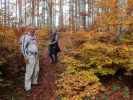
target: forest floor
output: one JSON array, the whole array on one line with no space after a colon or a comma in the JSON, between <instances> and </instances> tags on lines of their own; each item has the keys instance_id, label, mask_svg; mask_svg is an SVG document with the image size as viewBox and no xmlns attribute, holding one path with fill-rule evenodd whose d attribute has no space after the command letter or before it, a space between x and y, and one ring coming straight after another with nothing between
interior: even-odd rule
<instances>
[{"instance_id":1,"label":"forest floor","mask_svg":"<svg viewBox=\"0 0 133 100\"><path fill-rule=\"evenodd\" d=\"M0 87L0 100L56 100L56 87L55 82L58 78L60 74L64 72L65 68L65 66L59 62L56 64L50 64L50 58L49 60L48 55L47 48L43 48L43 50L41 47L40 52L40 71L39 80L39 84L35 86L32 86L32 92L28 93L24 91L24 73L23 71L22 76L17 78L15 82L7 81L5 82L5 86L1 85L4 87ZM43 44L44 43L48 40L42 40ZM40 38L39 40L41 41ZM4 79L7 80L9 79ZM61 45L63 45L62 43ZM60 58L61 60L61 57Z\"/></svg>"},{"instance_id":2,"label":"forest floor","mask_svg":"<svg viewBox=\"0 0 133 100\"><path fill-rule=\"evenodd\" d=\"M37 86L33 86L32 91L31 93L26 93L24 90L23 85L24 81L24 77L21 77L21 79L19 79L16 81L12 83L13 82L8 82L9 84L6 83L4 88L1 88L0 86L0 100L61 100L56 94L56 88L57 90L55 83L56 81L59 77L64 71L66 67L66 66L59 62L60 63L55 64L51 64L49 63L49 59L47 55L47 48L42 48L40 52L40 72L39 83ZM104 78L102 82L107 90L105 93L101 93L97 95L96 96L96 97L91 100L132 100L133 100L133 82L132 77L123 77L121 78L119 74L118 76L112 77L110 77ZM129 91L126 91L125 94L130 95L126 98L123 98L123 87L125 87L125 86L129 88ZM61 49L62 48L63 48L65 44L62 41L66 41L66 38L65 38L61 39ZM63 54L63 50L62 53L60 55L60 59L62 59ZM86 100L90 100L89 98L84 99ZM24 76L24 74L22 75ZM10 85L11 84L13 85ZM127 93L128 92L130 93Z\"/></svg>"}]
</instances>

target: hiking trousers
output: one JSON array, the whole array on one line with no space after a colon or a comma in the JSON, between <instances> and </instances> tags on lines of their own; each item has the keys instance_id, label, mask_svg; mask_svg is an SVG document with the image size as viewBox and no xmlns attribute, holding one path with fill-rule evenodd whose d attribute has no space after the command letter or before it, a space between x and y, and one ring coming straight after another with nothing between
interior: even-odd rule
<instances>
[{"instance_id":1,"label":"hiking trousers","mask_svg":"<svg viewBox=\"0 0 133 100\"><path fill-rule=\"evenodd\" d=\"M31 90L31 85L33 84L34 85L38 84L38 80L39 70L39 60L38 55L34 55L32 54L27 56L28 63L26 65L25 79L25 90L27 91Z\"/></svg>"}]
</instances>

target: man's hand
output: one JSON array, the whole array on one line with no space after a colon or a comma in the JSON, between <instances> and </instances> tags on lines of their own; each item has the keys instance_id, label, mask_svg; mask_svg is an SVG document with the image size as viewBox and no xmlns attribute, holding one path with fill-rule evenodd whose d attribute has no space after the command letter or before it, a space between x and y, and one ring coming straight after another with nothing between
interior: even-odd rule
<instances>
[{"instance_id":1,"label":"man's hand","mask_svg":"<svg viewBox=\"0 0 133 100\"><path fill-rule=\"evenodd\" d=\"M26 64L30 62L29 61L27 57L25 57L25 62Z\"/></svg>"},{"instance_id":2,"label":"man's hand","mask_svg":"<svg viewBox=\"0 0 133 100\"><path fill-rule=\"evenodd\" d=\"M53 42L49 42L48 45L51 45L52 43Z\"/></svg>"},{"instance_id":3,"label":"man's hand","mask_svg":"<svg viewBox=\"0 0 133 100\"><path fill-rule=\"evenodd\" d=\"M51 42L49 42L49 45L53 45L57 42L55 41Z\"/></svg>"},{"instance_id":4,"label":"man's hand","mask_svg":"<svg viewBox=\"0 0 133 100\"><path fill-rule=\"evenodd\" d=\"M25 59L25 63L28 64L29 62L29 60L27 59Z\"/></svg>"}]
</instances>

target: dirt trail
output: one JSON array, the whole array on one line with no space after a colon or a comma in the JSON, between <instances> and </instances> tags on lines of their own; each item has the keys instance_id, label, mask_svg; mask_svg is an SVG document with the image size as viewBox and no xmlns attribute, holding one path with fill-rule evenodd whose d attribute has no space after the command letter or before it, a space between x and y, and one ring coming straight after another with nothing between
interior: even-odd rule
<instances>
[{"instance_id":1,"label":"dirt trail","mask_svg":"<svg viewBox=\"0 0 133 100\"><path fill-rule=\"evenodd\" d=\"M55 82L57 79L59 74L60 75L64 70L64 69L63 65L59 64L51 65L46 65L44 64L41 68L40 75L40 79L39 84L38 86L34 86L33 89L33 90L29 97L27 95L27 100L55 100L56 98L56 87Z\"/></svg>"},{"instance_id":2,"label":"dirt trail","mask_svg":"<svg viewBox=\"0 0 133 100\"><path fill-rule=\"evenodd\" d=\"M61 39L60 46L62 51L59 57L59 62L56 64L50 64L50 60L48 56L48 54L47 47L41 47L40 51L39 55L40 53L40 67L39 84L36 86L32 86L32 90L31 93L26 93L24 90L24 74L22 79L21 80L20 78L21 82L17 83L15 87L16 87L15 92L16 93L10 94L10 99L2 99L3 100L56 100L57 97L56 92L56 85L55 83L61 74L62 73L64 72L65 68L65 66L64 65L60 63L60 59L61 60L63 55L63 51L64 45L62 41L63 41L65 40ZM40 43L44 43L48 40L40 39L38 40L42 42ZM0 99L1 100L1 98Z\"/></svg>"},{"instance_id":3,"label":"dirt trail","mask_svg":"<svg viewBox=\"0 0 133 100\"><path fill-rule=\"evenodd\" d=\"M12 96L15 98L12 100L56 100L57 97L56 92L56 85L55 83L57 79L58 79L62 72L63 73L65 69L65 66L59 62L60 63L54 64L50 64L49 61L48 57L46 56L47 54L46 49L45 49L43 54L41 54L40 63L40 71L39 80L39 84L35 86L32 86L32 90L31 93L26 93L23 88L24 83L23 85L22 81L18 86L17 85L18 89L16 89L16 94Z\"/></svg>"},{"instance_id":4,"label":"dirt trail","mask_svg":"<svg viewBox=\"0 0 133 100\"><path fill-rule=\"evenodd\" d=\"M47 52L47 48L42 48L44 49L42 53L41 52L40 63L40 70L39 85L37 86L33 86L33 88L32 93L28 96L25 98L28 100L56 100L57 97L56 92L56 83L55 85L56 80L59 78L59 74L60 76L62 72L63 73L65 69L65 66L59 62L60 63L54 64L50 64L50 60L49 60ZM61 43L60 46L63 51L64 46L64 44L62 44L63 42L59 42ZM62 52L61 56L63 55L63 52ZM61 57L59 57L59 59L60 61ZM60 40L62 41L62 39Z\"/></svg>"}]
</instances>

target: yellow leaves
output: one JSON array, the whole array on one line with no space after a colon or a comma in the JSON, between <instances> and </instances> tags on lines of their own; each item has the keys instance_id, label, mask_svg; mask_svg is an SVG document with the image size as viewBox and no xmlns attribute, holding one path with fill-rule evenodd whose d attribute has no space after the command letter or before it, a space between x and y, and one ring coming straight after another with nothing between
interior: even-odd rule
<instances>
[{"instance_id":1,"label":"yellow leaves","mask_svg":"<svg viewBox=\"0 0 133 100\"><path fill-rule=\"evenodd\" d=\"M72 58L73 57L64 56L64 58L61 62L66 64L69 65L71 65L69 64L76 66L74 65L80 64L80 61L77 60Z\"/></svg>"},{"instance_id":2,"label":"yellow leaves","mask_svg":"<svg viewBox=\"0 0 133 100\"><path fill-rule=\"evenodd\" d=\"M68 74L64 74L60 80L58 80L56 84L57 84L58 90L59 95L61 95L68 98L68 100L74 100L74 98L79 98L78 100L82 99L83 97L97 94L97 92L98 92L100 88L99 88L101 84L98 82L99 80L92 72L86 71L81 71L74 74L75 75Z\"/></svg>"},{"instance_id":3,"label":"yellow leaves","mask_svg":"<svg viewBox=\"0 0 133 100\"><path fill-rule=\"evenodd\" d=\"M102 1L97 1L96 6L100 8L115 8L117 5L117 0L100 0Z\"/></svg>"},{"instance_id":4,"label":"yellow leaves","mask_svg":"<svg viewBox=\"0 0 133 100\"><path fill-rule=\"evenodd\" d=\"M101 67L96 69L91 69L91 71L92 71L101 75L102 76L113 75L118 71L112 68L103 68Z\"/></svg>"},{"instance_id":5,"label":"yellow leaves","mask_svg":"<svg viewBox=\"0 0 133 100\"><path fill-rule=\"evenodd\" d=\"M0 57L0 65L2 66L0 66L2 70L5 73L9 73L5 76L7 77L11 77L10 78L15 76L17 72L18 73L21 69L21 66L22 68L24 63L22 57L20 53L19 45L18 44L17 39L14 32L12 31L14 30L9 30L11 29L4 31L0 32L0 52L1 50Z\"/></svg>"},{"instance_id":6,"label":"yellow leaves","mask_svg":"<svg viewBox=\"0 0 133 100\"><path fill-rule=\"evenodd\" d=\"M82 99L83 97L97 94L100 88L101 84L99 82L99 78L93 73L95 72L89 71L89 68L90 66L84 63L83 63L80 61L71 57L65 56L63 61L61 62L67 65L68 66L64 73L62 74L60 79L58 80L57 80L56 84L58 88L57 94L63 96L63 98L67 98L67 100L74 100L78 98L78 100Z\"/></svg>"},{"instance_id":7,"label":"yellow leaves","mask_svg":"<svg viewBox=\"0 0 133 100\"><path fill-rule=\"evenodd\" d=\"M96 21L97 19L96 23L97 21L97 29L99 29L101 31L107 31L115 33L119 32L117 31L119 26L123 27L122 28L130 30L131 27L128 26L132 25L132 19L131 19L133 8L133 2L132 0L128 0L128 4L127 5L125 0L125 3L120 4L121 1L117 0L100 0L99 2L98 0L97 7L98 9L99 7L100 11L98 15ZM111 27L111 31L110 29Z\"/></svg>"},{"instance_id":8,"label":"yellow leaves","mask_svg":"<svg viewBox=\"0 0 133 100\"><path fill-rule=\"evenodd\" d=\"M106 45L108 44L97 42L98 43L95 42L93 43L87 43L83 46L85 47L81 49L81 53L83 56L83 57L92 59L93 57L98 58L98 59L102 57L106 58L108 58L108 56L106 57L106 53L107 55L111 54L116 47L110 44Z\"/></svg>"},{"instance_id":9,"label":"yellow leaves","mask_svg":"<svg viewBox=\"0 0 133 100\"><path fill-rule=\"evenodd\" d=\"M133 16L130 16L126 17L126 18L123 23L124 24L129 25L133 24Z\"/></svg>"},{"instance_id":10,"label":"yellow leaves","mask_svg":"<svg viewBox=\"0 0 133 100\"><path fill-rule=\"evenodd\" d=\"M88 70L90 70L95 73L99 73L101 75L107 75L109 74L114 75L119 68L118 65L123 66L129 71L130 69L130 72L133 68L132 69L132 65L131 61L132 62L131 58L133 57L131 57L133 54L133 47L129 45L124 44L120 45L115 45L107 43L105 43L97 41L92 40L88 42L86 42L83 46L83 47L80 51L81 57L82 55L81 59L82 57L82 62L84 62L86 67L89 68ZM107 34L100 32L99 32L97 36L98 37L102 37L102 36ZM88 66L93 66L91 67L87 67Z\"/></svg>"},{"instance_id":11,"label":"yellow leaves","mask_svg":"<svg viewBox=\"0 0 133 100\"><path fill-rule=\"evenodd\" d=\"M88 48L89 50L93 49L91 50L99 50L103 49L107 51L109 51L107 52L114 50L112 49L116 47L110 44L107 44L99 42L90 42L92 43L89 42L85 44L83 50Z\"/></svg>"},{"instance_id":12,"label":"yellow leaves","mask_svg":"<svg viewBox=\"0 0 133 100\"><path fill-rule=\"evenodd\" d=\"M101 37L103 39L107 39L107 41L109 41L108 37L112 37L115 35L110 33L104 32L92 32L93 34L83 45L78 48L73 50L73 53L65 56L62 62L63 64L67 65L67 67L65 71L62 75L60 79L56 82L58 89L58 94L68 99L69 100L80 100L82 97L87 96L95 95L100 90L101 86L99 79L97 76L97 75L102 76L115 75L117 71L121 68L123 69L123 68L128 72L132 72L133 70L133 49L132 45L128 45L124 40L124 43L120 43L118 44L114 43L106 42L101 41ZM133 43L133 33L125 35L125 38ZM78 57L75 56L75 51L77 55L78 53Z\"/></svg>"},{"instance_id":13,"label":"yellow leaves","mask_svg":"<svg viewBox=\"0 0 133 100\"><path fill-rule=\"evenodd\" d=\"M132 9L133 7L133 1L132 0L128 0L128 5L129 9Z\"/></svg>"}]
</instances>

